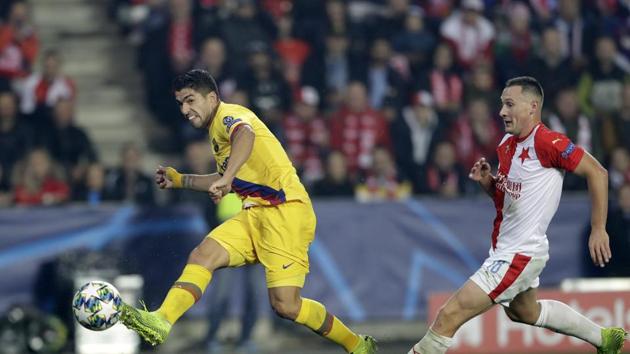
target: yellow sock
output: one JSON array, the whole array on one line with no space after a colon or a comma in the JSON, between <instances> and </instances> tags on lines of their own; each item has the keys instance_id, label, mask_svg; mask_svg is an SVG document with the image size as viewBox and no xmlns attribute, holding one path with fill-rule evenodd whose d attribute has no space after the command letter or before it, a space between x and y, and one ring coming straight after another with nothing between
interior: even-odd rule
<instances>
[{"instance_id":1,"label":"yellow sock","mask_svg":"<svg viewBox=\"0 0 630 354\"><path fill-rule=\"evenodd\" d=\"M319 302L304 298L302 298L302 304L298 315L295 321L311 329L320 335L344 347L348 354L355 349L359 343L360 337L353 332L341 322L338 318L327 312L324 306Z\"/></svg>"},{"instance_id":2,"label":"yellow sock","mask_svg":"<svg viewBox=\"0 0 630 354\"><path fill-rule=\"evenodd\" d=\"M183 270L182 274L172 286L161 306L157 312L164 316L169 323L173 324L191 307L200 299L204 292L212 277L212 273L204 267L196 264L187 264Z\"/></svg>"}]
</instances>

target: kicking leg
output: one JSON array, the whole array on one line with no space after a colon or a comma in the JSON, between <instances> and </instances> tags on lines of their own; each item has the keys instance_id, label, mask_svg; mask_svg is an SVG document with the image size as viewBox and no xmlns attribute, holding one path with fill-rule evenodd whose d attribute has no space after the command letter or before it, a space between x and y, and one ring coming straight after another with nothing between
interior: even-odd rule
<instances>
[{"instance_id":1,"label":"kicking leg","mask_svg":"<svg viewBox=\"0 0 630 354\"><path fill-rule=\"evenodd\" d=\"M509 306L504 308L506 313L511 320L536 326L549 329L555 332L579 338L590 343L599 349L598 352L616 354L620 350L623 345L625 333L622 329L610 328L603 328L579 313L569 306L561 302L553 300L537 300L537 292L535 288L531 288L526 291L516 296Z\"/></svg>"},{"instance_id":2,"label":"kicking leg","mask_svg":"<svg viewBox=\"0 0 630 354\"><path fill-rule=\"evenodd\" d=\"M221 267L227 266L229 262L229 256L225 248L212 238L206 237L191 253L187 263L181 275L173 285L159 309L153 312L136 309L128 305L124 305L121 316L121 320L124 325L140 334L144 339L154 345L161 344L166 340L171 327L177 320L182 315L200 299L211 279L213 271Z\"/></svg>"},{"instance_id":3,"label":"kicking leg","mask_svg":"<svg viewBox=\"0 0 630 354\"><path fill-rule=\"evenodd\" d=\"M213 272L218 268L227 266L229 261L229 257L228 253L216 240L206 237L191 253L182 274L173 285L157 312L165 317L169 323L173 324L191 307L200 299L211 280Z\"/></svg>"},{"instance_id":4,"label":"kicking leg","mask_svg":"<svg viewBox=\"0 0 630 354\"><path fill-rule=\"evenodd\" d=\"M452 338L456 332L464 323L491 308L494 304L488 296L477 284L470 280L468 280L447 302L439 311L436 319L425 335L412 349L408 354L444 354L448 349L452 343Z\"/></svg>"},{"instance_id":5,"label":"kicking leg","mask_svg":"<svg viewBox=\"0 0 630 354\"><path fill-rule=\"evenodd\" d=\"M360 336L354 333L347 327L335 316L327 312L324 306L320 303L300 296L300 288L291 286L283 286L269 289L269 296L272 307L278 316L306 326L318 334L342 346L348 353L365 354L371 354L377 350L373 338Z\"/></svg>"}]
</instances>

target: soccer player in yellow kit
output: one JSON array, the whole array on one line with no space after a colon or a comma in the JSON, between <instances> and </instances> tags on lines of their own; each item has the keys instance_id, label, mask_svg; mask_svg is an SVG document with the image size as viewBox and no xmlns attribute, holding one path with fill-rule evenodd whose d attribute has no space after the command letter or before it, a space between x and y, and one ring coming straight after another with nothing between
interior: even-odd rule
<instances>
[{"instance_id":1,"label":"soccer player in yellow kit","mask_svg":"<svg viewBox=\"0 0 630 354\"><path fill-rule=\"evenodd\" d=\"M214 271L223 267L234 267L260 262L265 268L269 298L274 311L280 316L303 325L343 347L348 353L369 354L376 352L376 342L372 337L355 334L319 302L301 297L300 293L309 269L307 250L314 238L316 219L310 199L287 155L279 142L255 114L243 106L221 102L215 81L206 70L193 70L177 77L174 83L175 96L186 119L196 128L208 130L219 173L204 175L181 174L171 167L159 167L156 173L156 181L161 188L185 188L208 193L216 203L230 191L236 192L243 201L243 210L213 230L190 254L183 272L171 288L159 309L152 312L134 308L124 304L120 320L154 346L165 341L173 324L202 296L212 277Z\"/></svg>"}]
</instances>

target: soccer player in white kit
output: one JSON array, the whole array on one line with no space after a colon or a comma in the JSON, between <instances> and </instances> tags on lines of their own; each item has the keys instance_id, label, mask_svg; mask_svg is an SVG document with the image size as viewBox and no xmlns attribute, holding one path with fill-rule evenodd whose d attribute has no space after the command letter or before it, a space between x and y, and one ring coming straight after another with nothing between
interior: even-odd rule
<instances>
[{"instance_id":1,"label":"soccer player in white kit","mask_svg":"<svg viewBox=\"0 0 630 354\"><path fill-rule=\"evenodd\" d=\"M549 257L546 230L558 207L565 170L587 178L591 201L591 232L588 245L592 259L596 265L603 267L611 258L608 235L605 229L608 197L608 178L606 169L586 151L572 143L566 136L550 130L541 123L541 110L543 102L543 89L537 80L531 77L518 77L508 80L501 96L502 106L500 113L505 125L506 134L497 148L499 164L496 176L491 175L491 167L483 157L472 166L469 177L478 182L494 201L496 212L489 256L480 268L440 309L435 320L423 338L407 354L441 354L446 353L458 328L471 319L483 313L496 304L502 305L508 317L514 321L545 328L590 342L602 354L620 354L627 333L621 328L603 328L560 301L537 299L538 278Z\"/></svg>"}]
</instances>

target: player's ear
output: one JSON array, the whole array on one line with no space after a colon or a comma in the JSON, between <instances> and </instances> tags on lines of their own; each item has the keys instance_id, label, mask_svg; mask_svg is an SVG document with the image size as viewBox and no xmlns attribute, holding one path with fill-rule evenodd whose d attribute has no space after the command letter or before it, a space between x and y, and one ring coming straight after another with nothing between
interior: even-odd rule
<instances>
[{"instance_id":1,"label":"player's ear","mask_svg":"<svg viewBox=\"0 0 630 354\"><path fill-rule=\"evenodd\" d=\"M535 115L538 110L538 105L539 107L538 101L534 100L532 100L530 106L531 110L530 111L530 116L531 116Z\"/></svg>"},{"instance_id":2,"label":"player's ear","mask_svg":"<svg viewBox=\"0 0 630 354\"><path fill-rule=\"evenodd\" d=\"M215 91L211 91L206 95L206 99L210 99L214 102L218 102L218 96L216 92Z\"/></svg>"}]
</instances>

